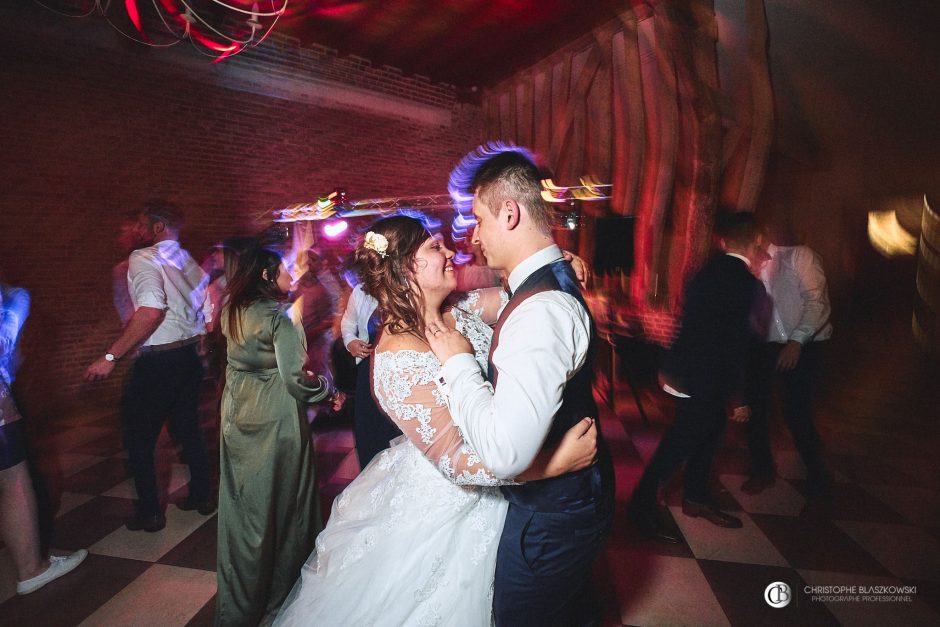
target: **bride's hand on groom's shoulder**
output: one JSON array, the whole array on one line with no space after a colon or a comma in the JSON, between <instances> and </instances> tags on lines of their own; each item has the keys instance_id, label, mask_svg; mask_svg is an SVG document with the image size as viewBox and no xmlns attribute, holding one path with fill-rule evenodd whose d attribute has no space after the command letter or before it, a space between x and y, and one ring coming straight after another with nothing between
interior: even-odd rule
<instances>
[{"instance_id":1,"label":"bride's hand on groom's shoulder","mask_svg":"<svg viewBox=\"0 0 940 627\"><path fill-rule=\"evenodd\" d=\"M444 321L428 323L425 330L425 336L432 351L442 364L455 355L462 353L473 353L472 347L468 340L456 330L449 327L443 322Z\"/></svg>"},{"instance_id":2,"label":"bride's hand on groom's shoulder","mask_svg":"<svg viewBox=\"0 0 940 627\"><path fill-rule=\"evenodd\" d=\"M586 261L582 258L567 250L562 250L563 258L571 265L577 280L582 290L587 290L590 279L590 269Z\"/></svg>"}]
</instances>

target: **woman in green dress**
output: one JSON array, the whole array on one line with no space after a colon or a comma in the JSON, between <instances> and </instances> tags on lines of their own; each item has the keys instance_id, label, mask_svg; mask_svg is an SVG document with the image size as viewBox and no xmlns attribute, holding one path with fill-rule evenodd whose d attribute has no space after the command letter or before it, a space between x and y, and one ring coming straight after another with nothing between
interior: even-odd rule
<instances>
[{"instance_id":1,"label":"woman in green dress","mask_svg":"<svg viewBox=\"0 0 940 627\"><path fill-rule=\"evenodd\" d=\"M278 253L260 247L243 253L229 285L229 300L220 321L227 341L227 372L221 407L217 574L218 583L216 625L259 625L273 618L293 585L322 525L313 464L310 431L303 407L336 396L324 377L304 371L305 349L303 333L295 327L285 309L291 278Z\"/></svg>"}]
</instances>

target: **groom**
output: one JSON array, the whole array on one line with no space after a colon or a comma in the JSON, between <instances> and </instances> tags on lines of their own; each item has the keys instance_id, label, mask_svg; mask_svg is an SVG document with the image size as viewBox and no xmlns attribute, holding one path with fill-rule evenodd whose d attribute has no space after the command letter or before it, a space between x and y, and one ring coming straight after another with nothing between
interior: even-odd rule
<instances>
[{"instance_id":1,"label":"groom","mask_svg":"<svg viewBox=\"0 0 940 627\"><path fill-rule=\"evenodd\" d=\"M473 194L474 244L479 243L490 267L506 273L511 296L495 327L489 358L488 383L482 376L468 344L458 332L436 325L428 327L428 341L443 365L451 414L488 467L499 477L515 477L528 467L542 449L556 447L565 431L586 416L598 416L592 392L594 324L572 272L552 238L550 210L542 203L539 171L524 149L512 147L490 156L479 152L467 156L462 166L484 158L473 174L468 191ZM588 625L599 623L590 583L593 563L605 544L612 520L614 479L609 452L598 429L598 458L594 466L554 478L501 488L510 504L498 551L494 595L494 611L497 627L521 625Z\"/></svg>"}]
</instances>

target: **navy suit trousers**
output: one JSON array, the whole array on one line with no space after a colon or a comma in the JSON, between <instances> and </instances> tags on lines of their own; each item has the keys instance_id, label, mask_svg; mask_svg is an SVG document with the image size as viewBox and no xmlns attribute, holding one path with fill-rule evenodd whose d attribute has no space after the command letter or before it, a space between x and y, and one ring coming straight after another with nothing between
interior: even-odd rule
<instances>
[{"instance_id":1,"label":"navy suit trousers","mask_svg":"<svg viewBox=\"0 0 940 627\"><path fill-rule=\"evenodd\" d=\"M497 627L517 627L523 625L538 625L542 627L564 627L598 625L600 616L591 581L594 562L605 546L612 522L612 503L602 503L600 507L592 505L577 513L534 512L510 504L497 555L494 598L494 611Z\"/></svg>"}]
</instances>

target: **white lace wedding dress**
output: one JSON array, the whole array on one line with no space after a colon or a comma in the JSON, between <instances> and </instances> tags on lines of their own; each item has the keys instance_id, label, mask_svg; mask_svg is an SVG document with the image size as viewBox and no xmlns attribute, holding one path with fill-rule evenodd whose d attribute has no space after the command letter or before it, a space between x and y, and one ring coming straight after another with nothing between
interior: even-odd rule
<instances>
[{"instance_id":1,"label":"white lace wedding dress","mask_svg":"<svg viewBox=\"0 0 940 627\"><path fill-rule=\"evenodd\" d=\"M492 590L497 547L507 507L496 486L501 483L487 470L451 420L443 396L435 382L442 366L431 352L404 351L376 353L374 369L375 395L386 414L392 417L404 434L373 460L335 500L329 522L316 541L316 547L274 624L325 627L396 626L441 626L470 627L491 625ZM458 330L470 340L481 368L485 371L492 330L482 319L493 319L506 298L501 291L473 292L453 310Z\"/></svg>"}]
</instances>

